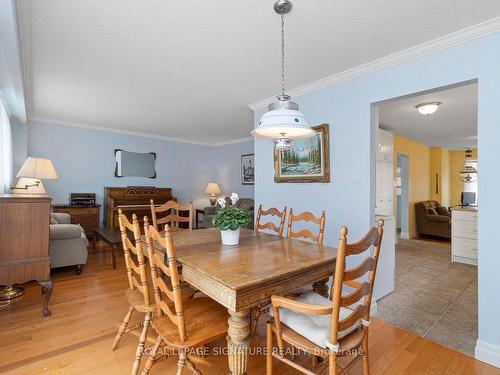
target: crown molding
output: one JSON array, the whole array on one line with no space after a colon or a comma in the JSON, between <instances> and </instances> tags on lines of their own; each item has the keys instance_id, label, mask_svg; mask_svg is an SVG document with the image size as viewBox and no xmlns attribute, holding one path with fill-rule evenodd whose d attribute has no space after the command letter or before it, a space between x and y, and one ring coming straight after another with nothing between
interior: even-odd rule
<instances>
[{"instance_id":1,"label":"crown molding","mask_svg":"<svg viewBox=\"0 0 500 375\"><path fill-rule=\"evenodd\" d=\"M495 33L500 31L500 16L489 20L446 35L407 49L378 59L351 69L346 70L313 82L298 87L289 91L288 94L295 97L303 95L337 84L347 81L397 65L406 62L476 39ZM255 111L265 107L276 99L274 96L253 103L248 105L250 109Z\"/></svg>"},{"instance_id":2,"label":"crown molding","mask_svg":"<svg viewBox=\"0 0 500 375\"><path fill-rule=\"evenodd\" d=\"M243 143L251 141L253 141L253 137L251 136L247 136L249 137L246 137L230 140L217 143L213 144L213 146L217 147L235 144Z\"/></svg>"},{"instance_id":3,"label":"crown molding","mask_svg":"<svg viewBox=\"0 0 500 375\"><path fill-rule=\"evenodd\" d=\"M37 117L29 117L29 123L37 122L45 124L52 124L60 126L88 129L93 130L141 137L189 144L212 147L216 147L246 142L254 138L250 137L241 138L215 143L211 143L196 141L180 138L163 136L154 134L132 131L101 126L72 122L63 121L49 118Z\"/></svg>"}]
</instances>

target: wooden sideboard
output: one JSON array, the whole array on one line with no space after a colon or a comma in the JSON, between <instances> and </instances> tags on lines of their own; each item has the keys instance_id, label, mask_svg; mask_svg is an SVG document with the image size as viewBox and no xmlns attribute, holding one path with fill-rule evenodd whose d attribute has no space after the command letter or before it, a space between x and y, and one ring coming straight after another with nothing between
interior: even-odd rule
<instances>
[{"instance_id":1,"label":"wooden sideboard","mask_svg":"<svg viewBox=\"0 0 500 375\"><path fill-rule=\"evenodd\" d=\"M104 187L104 207L105 223L108 228L119 228L117 217L119 208L121 208L126 216L130 218L133 213L137 215L141 222L144 216L150 217L151 213L150 206L150 200L153 199L156 204L163 204L170 200L177 201L172 195L172 188L160 188L149 186L129 186L125 187Z\"/></svg>"},{"instance_id":2,"label":"wooden sideboard","mask_svg":"<svg viewBox=\"0 0 500 375\"><path fill-rule=\"evenodd\" d=\"M52 204L53 212L58 213L66 213L70 215L72 224L77 224L81 225L84 230L87 237L91 237L95 228L99 227L100 223L100 217L99 213L100 209L100 205L87 206L83 206L64 204Z\"/></svg>"},{"instance_id":3,"label":"wooden sideboard","mask_svg":"<svg viewBox=\"0 0 500 375\"><path fill-rule=\"evenodd\" d=\"M14 195L6 194L0 196L0 285L7 285L20 284L30 281L35 280L41 284L44 292L43 307L43 316L50 316L48 305L53 286L50 277L49 234L49 218L51 202L51 198L46 196L22 195Z\"/></svg>"},{"instance_id":4,"label":"wooden sideboard","mask_svg":"<svg viewBox=\"0 0 500 375\"><path fill-rule=\"evenodd\" d=\"M451 223L452 229L452 237L451 241L452 253L452 262L459 262L473 265L477 265L478 259L478 209L471 207L453 207L451 211L452 215Z\"/></svg>"}]
</instances>

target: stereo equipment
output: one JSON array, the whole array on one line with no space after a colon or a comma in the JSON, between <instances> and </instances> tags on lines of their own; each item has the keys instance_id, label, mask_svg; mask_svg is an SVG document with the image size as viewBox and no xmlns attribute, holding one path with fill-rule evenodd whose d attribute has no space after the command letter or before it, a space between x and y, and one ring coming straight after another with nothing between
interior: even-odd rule
<instances>
[{"instance_id":1,"label":"stereo equipment","mask_svg":"<svg viewBox=\"0 0 500 375\"><path fill-rule=\"evenodd\" d=\"M94 206L96 203L96 194L94 193L71 193L70 196L70 205L75 206Z\"/></svg>"}]
</instances>

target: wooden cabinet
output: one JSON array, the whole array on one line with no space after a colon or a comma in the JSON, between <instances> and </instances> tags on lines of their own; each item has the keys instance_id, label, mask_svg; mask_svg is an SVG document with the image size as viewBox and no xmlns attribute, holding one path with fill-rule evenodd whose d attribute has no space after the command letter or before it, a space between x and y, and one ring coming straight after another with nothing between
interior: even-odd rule
<instances>
[{"instance_id":1,"label":"wooden cabinet","mask_svg":"<svg viewBox=\"0 0 500 375\"><path fill-rule=\"evenodd\" d=\"M63 204L54 204L52 207L54 213L66 213L70 215L72 224L80 224L89 238L93 233L93 229L99 227L100 222L99 215L100 205L88 206L78 206Z\"/></svg>"},{"instance_id":2,"label":"wooden cabinet","mask_svg":"<svg viewBox=\"0 0 500 375\"><path fill-rule=\"evenodd\" d=\"M49 234L49 218L51 198L45 196L15 195L0 195L0 285L7 285L20 284L34 280L38 281L43 287L45 292L43 306L43 315L49 316L48 304L52 291L52 283L50 279Z\"/></svg>"},{"instance_id":3,"label":"wooden cabinet","mask_svg":"<svg viewBox=\"0 0 500 375\"><path fill-rule=\"evenodd\" d=\"M170 200L176 201L176 198L172 197L172 188L159 188L152 186L128 186L126 187L104 187L104 207L105 223L107 227L117 229L119 228L117 216L118 214L118 209L122 209L123 213L130 219L134 212L142 223L143 216L151 216L150 200L153 199L155 204L163 204Z\"/></svg>"},{"instance_id":4,"label":"wooden cabinet","mask_svg":"<svg viewBox=\"0 0 500 375\"><path fill-rule=\"evenodd\" d=\"M477 265L478 253L478 229L477 220L478 214L477 209L471 208L452 208L452 261L455 262Z\"/></svg>"}]
</instances>

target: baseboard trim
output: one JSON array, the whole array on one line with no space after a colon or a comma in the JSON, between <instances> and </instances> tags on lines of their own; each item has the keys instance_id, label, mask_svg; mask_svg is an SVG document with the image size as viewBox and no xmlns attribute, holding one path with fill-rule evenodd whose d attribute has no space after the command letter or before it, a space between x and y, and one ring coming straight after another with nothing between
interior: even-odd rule
<instances>
[{"instance_id":1,"label":"baseboard trim","mask_svg":"<svg viewBox=\"0 0 500 375\"><path fill-rule=\"evenodd\" d=\"M500 368L500 346L497 346L478 339L476 343L475 352L475 357L476 359L489 364L498 368Z\"/></svg>"},{"instance_id":2,"label":"baseboard trim","mask_svg":"<svg viewBox=\"0 0 500 375\"><path fill-rule=\"evenodd\" d=\"M399 238L400 237L402 239L408 239L406 240L410 239L410 234L406 232L400 232Z\"/></svg>"},{"instance_id":3,"label":"baseboard trim","mask_svg":"<svg viewBox=\"0 0 500 375\"><path fill-rule=\"evenodd\" d=\"M378 310L377 305L377 301L374 299L373 298L371 303L370 310L370 315L372 315L376 314Z\"/></svg>"}]
</instances>

